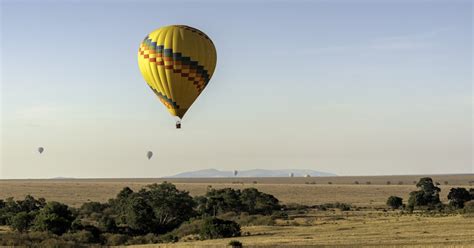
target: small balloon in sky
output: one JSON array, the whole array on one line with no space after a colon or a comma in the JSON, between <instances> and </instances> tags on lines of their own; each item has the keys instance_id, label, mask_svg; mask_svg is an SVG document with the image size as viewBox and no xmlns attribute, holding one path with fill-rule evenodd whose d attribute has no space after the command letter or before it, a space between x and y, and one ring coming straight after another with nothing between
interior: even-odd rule
<instances>
[{"instance_id":1,"label":"small balloon in sky","mask_svg":"<svg viewBox=\"0 0 474 248\"><path fill-rule=\"evenodd\" d=\"M39 153L42 154L44 150L44 148L43 147L39 147L38 150Z\"/></svg>"},{"instance_id":2,"label":"small balloon in sky","mask_svg":"<svg viewBox=\"0 0 474 248\"><path fill-rule=\"evenodd\" d=\"M152 151L148 151L147 153L147 157L149 161L152 157L153 155L153 152Z\"/></svg>"}]
</instances>

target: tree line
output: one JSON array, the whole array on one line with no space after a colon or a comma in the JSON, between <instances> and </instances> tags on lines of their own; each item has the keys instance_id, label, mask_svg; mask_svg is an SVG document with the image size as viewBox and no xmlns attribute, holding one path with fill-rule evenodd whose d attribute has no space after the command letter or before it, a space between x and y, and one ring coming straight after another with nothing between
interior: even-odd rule
<instances>
[{"instance_id":1,"label":"tree line","mask_svg":"<svg viewBox=\"0 0 474 248\"><path fill-rule=\"evenodd\" d=\"M433 181L432 178L426 177L421 179L417 182L416 186L418 190L410 192L407 206L403 203L403 199L398 196L390 196L387 200L387 205L393 209L405 208L412 213L415 209L430 210L449 210L464 209L466 206L466 211L472 211L474 208L474 188L467 189L465 188L451 188L447 197L449 201L448 206L442 203L439 197L441 190Z\"/></svg>"},{"instance_id":2,"label":"tree line","mask_svg":"<svg viewBox=\"0 0 474 248\"><path fill-rule=\"evenodd\" d=\"M134 191L128 187L123 188L116 196L104 203L98 202L87 202L77 209L55 201L48 202L43 198L36 199L29 195L22 200L16 200L9 198L0 201L0 225L7 225L20 234L31 232L42 232L46 240L57 239L71 245L80 243L91 244L114 245L140 243L152 243L177 241L178 237L172 232L186 222L192 222L192 233L198 235L200 239L209 239L229 237L237 237L241 235L240 225L234 221L220 219L216 216L229 212L244 213L251 215L270 215L282 208L278 199L271 195L261 192L254 188L249 188L241 190L229 188L219 189L208 189L205 195L194 197L190 196L189 192L178 190L175 185L166 182L159 184L151 184L138 191ZM0 243L0 245L23 245L25 241L13 241L9 243ZM24 236L27 240L30 236Z\"/></svg>"}]
</instances>

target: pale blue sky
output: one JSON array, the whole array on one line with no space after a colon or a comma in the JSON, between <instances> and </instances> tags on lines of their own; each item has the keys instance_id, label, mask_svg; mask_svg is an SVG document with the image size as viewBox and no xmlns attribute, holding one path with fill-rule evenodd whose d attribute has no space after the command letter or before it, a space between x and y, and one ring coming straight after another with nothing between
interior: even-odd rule
<instances>
[{"instance_id":1,"label":"pale blue sky","mask_svg":"<svg viewBox=\"0 0 474 248\"><path fill-rule=\"evenodd\" d=\"M210 168L225 169L287 168L312 169L346 175L473 173L472 140L472 34L473 1L168 1L3 1L1 5L1 73L2 133L0 178L91 177L161 177L184 171ZM145 84L138 69L136 55L139 44L145 35L162 25L185 24L202 30L212 38L217 48L218 60L216 71L209 85L184 118L182 130L174 130L174 120ZM147 150L153 150L156 156L149 162L145 156ZM37 146L45 146L45 153L39 156L36 151Z\"/></svg>"}]
</instances>

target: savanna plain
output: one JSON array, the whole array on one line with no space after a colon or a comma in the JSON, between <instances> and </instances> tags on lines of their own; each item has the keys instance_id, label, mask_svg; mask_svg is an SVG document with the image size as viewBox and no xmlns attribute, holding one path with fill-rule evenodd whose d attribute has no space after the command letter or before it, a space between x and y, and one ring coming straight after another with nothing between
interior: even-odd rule
<instances>
[{"instance_id":1,"label":"savanna plain","mask_svg":"<svg viewBox=\"0 0 474 248\"><path fill-rule=\"evenodd\" d=\"M199 240L191 236L182 238L173 243L140 245L134 247L227 247L231 240L239 240L244 247L294 247L298 246L315 247L359 247L363 246L396 247L474 247L474 215L455 211L415 211L410 213L402 209L393 210L386 205L388 196L400 196L405 204L411 192L417 190L416 183L421 177L431 177L440 189L440 200L444 203L448 203L448 194L451 188L462 187L468 189L474 186L474 174L456 175L370 176L347 177L273 178L214 178L186 179L182 178L136 179L76 179L0 180L0 199L11 197L21 199L30 194L36 198L42 197L49 201L58 201L77 208L87 202L104 202L114 197L126 186L137 191L149 184L167 182L174 184L180 190L188 191L191 196L203 195L211 189L231 188L236 189L255 188L259 191L275 196L283 204L294 207L285 218L276 218L271 221L251 221L241 224L242 236L230 238ZM329 206L323 209L317 205L345 203L350 209ZM10 232L9 227L2 226L0 232ZM297 208L301 205L310 206L305 208Z\"/></svg>"}]
</instances>

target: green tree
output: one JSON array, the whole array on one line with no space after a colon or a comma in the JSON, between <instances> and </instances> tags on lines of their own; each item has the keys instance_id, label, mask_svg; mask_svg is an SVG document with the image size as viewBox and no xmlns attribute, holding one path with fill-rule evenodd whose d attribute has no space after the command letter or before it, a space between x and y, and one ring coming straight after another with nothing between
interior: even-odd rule
<instances>
[{"instance_id":1,"label":"green tree","mask_svg":"<svg viewBox=\"0 0 474 248\"><path fill-rule=\"evenodd\" d=\"M387 200L386 204L393 209L397 209L401 207L403 204L403 199L397 196L390 196Z\"/></svg>"},{"instance_id":2,"label":"green tree","mask_svg":"<svg viewBox=\"0 0 474 248\"><path fill-rule=\"evenodd\" d=\"M11 220L17 213L21 212L21 208L18 204L14 199L13 197L9 197L4 201L2 201L3 208L0 208L0 225L11 225Z\"/></svg>"},{"instance_id":3,"label":"green tree","mask_svg":"<svg viewBox=\"0 0 474 248\"><path fill-rule=\"evenodd\" d=\"M27 231L30 227L32 223L32 216L28 213L23 211L18 213L14 216L12 218L11 222L11 226L13 229L18 231L21 232Z\"/></svg>"},{"instance_id":4,"label":"green tree","mask_svg":"<svg viewBox=\"0 0 474 248\"><path fill-rule=\"evenodd\" d=\"M281 207L277 198L272 195L260 192L254 188L247 188L242 191L241 196L241 201L246 211L250 214L270 214L274 211L280 209Z\"/></svg>"},{"instance_id":5,"label":"green tree","mask_svg":"<svg viewBox=\"0 0 474 248\"><path fill-rule=\"evenodd\" d=\"M434 206L441 203L439 197L440 188L435 186L432 179L428 177L420 179L416 185L419 190L411 192L409 197L408 204L410 208L414 208L416 206Z\"/></svg>"},{"instance_id":6,"label":"green tree","mask_svg":"<svg viewBox=\"0 0 474 248\"><path fill-rule=\"evenodd\" d=\"M240 198L241 194L240 190L235 190L231 188L225 188L223 189L210 189L203 198L195 198L198 204L198 208L201 212L201 214L204 213L214 216L221 213L231 212L231 211L239 213L244 210Z\"/></svg>"},{"instance_id":7,"label":"green tree","mask_svg":"<svg viewBox=\"0 0 474 248\"><path fill-rule=\"evenodd\" d=\"M462 208L464 207L464 203L470 200L471 200L471 196L469 192L469 191L464 188L451 188L450 193L449 191L448 197L450 205L451 205L457 208Z\"/></svg>"},{"instance_id":8,"label":"green tree","mask_svg":"<svg viewBox=\"0 0 474 248\"><path fill-rule=\"evenodd\" d=\"M154 233L164 233L172 230L195 215L194 206L195 208L195 203L188 192L178 190L174 184L164 182L166 183L148 185L146 190L142 190L138 193L146 202L151 208L154 216L153 220L155 228Z\"/></svg>"},{"instance_id":9,"label":"green tree","mask_svg":"<svg viewBox=\"0 0 474 248\"><path fill-rule=\"evenodd\" d=\"M57 202L48 202L43 209L41 209L35 219L34 224L34 229L41 231L47 231L55 234L60 235L66 232L71 228L71 224L75 218L70 210L67 205Z\"/></svg>"},{"instance_id":10,"label":"green tree","mask_svg":"<svg viewBox=\"0 0 474 248\"><path fill-rule=\"evenodd\" d=\"M124 218L125 222L135 233L144 234L148 233L153 231L153 226L154 228L153 221L154 217L153 210L148 204L146 200L143 197L136 195L129 197L129 198L122 214Z\"/></svg>"},{"instance_id":11,"label":"green tree","mask_svg":"<svg viewBox=\"0 0 474 248\"><path fill-rule=\"evenodd\" d=\"M20 209L20 211L29 212L38 210L42 208L46 205L46 202L44 198L35 199L33 196L29 195L25 196L24 200L17 201L18 206Z\"/></svg>"}]
</instances>

